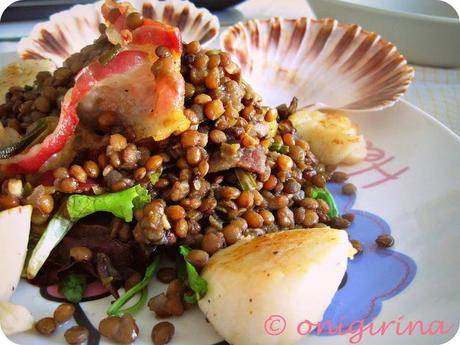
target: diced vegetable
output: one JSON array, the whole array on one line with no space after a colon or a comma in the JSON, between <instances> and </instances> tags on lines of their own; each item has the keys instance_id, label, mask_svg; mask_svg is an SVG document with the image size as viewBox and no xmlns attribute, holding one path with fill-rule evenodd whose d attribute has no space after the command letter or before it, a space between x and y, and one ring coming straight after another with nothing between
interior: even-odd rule
<instances>
[{"instance_id":1,"label":"diced vegetable","mask_svg":"<svg viewBox=\"0 0 460 345\"><path fill-rule=\"evenodd\" d=\"M329 211L328 216L332 217L336 217L339 213L338 208L334 199L334 198L330 192L325 188L314 187L312 193L311 197L315 199L321 199L325 201L328 205L329 207Z\"/></svg>"},{"instance_id":2,"label":"diced vegetable","mask_svg":"<svg viewBox=\"0 0 460 345\"><path fill-rule=\"evenodd\" d=\"M85 274L71 272L65 276L59 283L59 290L65 297L69 302L76 303L80 302L83 297L86 288L87 282L87 278Z\"/></svg>"},{"instance_id":3,"label":"diced vegetable","mask_svg":"<svg viewBox=\"0 0 460 345\"><path fill-rule=\"evenodd\" d=\"M151 201L147 190L143 186L137 185L120 192L110 193L97 196L74 195L70 196L67 202L67 209L70 219L75 221L96 212L102 211L109 212L118 217L123 219L127 222L131 222L133 218L133 209L141 208Z\"/></svg>"},{"instance_id":4,"label":"diced vegetable","mask_svg":"<svg viewBox=\"0 0 460 345\"><path fill-rule=\"evenodd\" d=\"M121 46L122 45L118 44L114 46L102 55L100 56L99 61L102 65L107 65L118 53L121 49Z\"/></svg>"},{"instance_id":5,"label":"diced vegetable","mask_svg":"<svg viewBox=\"0 0 460 345\"><path fill-rule=\"evenodd\" d=\"M240 169L235 169L235 173L239 182L241 188L245 191L253 190L257 188L257 184L255 176L251 173L247 171Z\"/></svg>"},{"instance_id":6,"label":"diced vegetable","mask_svg":"<svg viewBox=\"0 0 460 345\"><path fill-rule=\"evenodd\" d=\"M194 266L189 262L188 262L186 258L189 253L191 249L185 246L179 246L179 253L183 256L185 261L185 265L189 287L195 292L194 298L187 295L185 299L187 303L194 304L200 299L205 296L208 290L207 282L201 277Z\"/></svg>"},{"instance_id":7,"label":"diced vegetable","mask_svg":"<svg viewBox=\"0 0 460 345\"><path fill-rule=\"evenodd\" d=\"M45 262L54 247L58 244L71 228L73 226L74 222L67 217L65 212L66 204L64 201L62 205L51 219L37 244L33 250L28 263L26 273L28 279L33 279Z\"/></svg>"},{"instance_id":8,"label":"diced vegetable","mask_svg":"<svg viewBox=\"0 0 460 345\"><path fill-rule=\"evenodd\" d=\"M15 290L19 280L23 266L25 261L30 230L30 225L32 210L32 206L20 206L0 212L0 241L3 245L1 255L2 259L0 262L0 300L8 300L12 295Z\"/></svg>"},{"instance_id":9,"label":"diced vegetable","mask_svg":"<svg viewBox=\"0 0 460 345\"><path fill-rule=\"evenodd\" d=\"M153 261L147 266L144 277L139 283L134 286L114 302L108 310L107 313L110 316L120 316L124 314L128 313L132 314L136 312L145 304L147 297L147 289L150 282L154 276L156 270L160 261L160 255L156 255ZM129 308L122 310L121 308L139 292L142 292L141 296L139 300L136 304Z\"/></svg>"},{"instance_id":10,"label":"diced vegetable","mask_svg":"<svg viewBox=\"0 0 460 345\"><path fill-rule=\"evenodd\" d=\"M275 151L283 154L287 154L289 152L289 148L286 144L285 146L281 140L276 140L270 145L269 150L271 151Z\"/></svg>"},{"instance_id":11,"label":"diced vegetable","mask_svg":"<svg viewBox=\"0 0 460 345\"><path fill-rule=\"evenodd\" d=\"M149 177L151 184L154 185L158 182L159 179L161 174L158 172L151 174Z\"/></svg>"}]
</instances>

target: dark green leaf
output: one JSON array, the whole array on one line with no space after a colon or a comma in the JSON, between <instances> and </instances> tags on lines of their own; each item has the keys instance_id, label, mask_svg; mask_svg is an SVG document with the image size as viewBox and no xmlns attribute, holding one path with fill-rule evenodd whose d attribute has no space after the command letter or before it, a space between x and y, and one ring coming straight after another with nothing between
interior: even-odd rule
<instances>
[{"instance_id":1,"label":"dark green leaf","mask_svg":"<svg viewBox=\"0 0 460 345\"><path fill-rule=\"evenodd\" d=\"M195 267L189 262L188 262L186 258L191 249L185 246L180 246L179 249L180 254L184 257L187 274L188 282L190 289L195 292L197 300L205 296L208 290L207 281L202 278L198 273Z\"/></svg>"},{"instance_id":2,"label":"dark green leaf","mask_svg":"<svg viewBox=\"0 0 460 345\"><path fill-rule=\"evenodd\" d=\"M67 300L73 303L78 303L83 297L86 288L87 278L85 274L75 273L71 272L64 276L64 277L59 283L59 290L64 296Z\"/></svg>"},{"instance_id":3,"label":"dark green leaf","mask_svg":"<svg viewBox=\"0 0 460 345\"><path fill-rule=\"evenodd\" d=\"M145 303L147 299L147 288L154 275L159 263L160 259L160 255L156 255L153 261L147 266L144 277L138 284L134 285L131 289L127 291L114 302L108 310L107 313L110 316L119 316L128 313L134 313L138 311ZM139 292L141 292L141 296L139 300L136 304L129 308L122 310L121 308Z\"/></svg>"}]
</instances>

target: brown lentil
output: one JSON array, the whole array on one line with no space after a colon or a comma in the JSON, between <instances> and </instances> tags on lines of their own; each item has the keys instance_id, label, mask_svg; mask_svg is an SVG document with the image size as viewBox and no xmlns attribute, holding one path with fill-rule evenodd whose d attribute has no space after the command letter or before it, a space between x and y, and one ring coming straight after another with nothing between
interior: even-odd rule
<instances>
[{"instance_id":1,"label":"brown lentil","mask_svg":"<svg viewBox=\"0 0 460 345\"><path fill-rule=\"evenodd\" d=\"M201 160L201 152L199 148L197 147L191 147L187 149L186 154L186 159L188 164L192 166L194 166L198 164Z\"/></svg>"},{"instance_id":2,"label":"brown lentil","mask_svg":"<svg viewBox=\"0 0 460 345\"><path fill-rule=\"evenodd\" d=\"M186 213L183 207L179 205L173 205L166 207L165 212L168 217L170 220L175 221L185 218Z\"/></svg>"},{"instance_id":3,"label":"brown lentil","mask_svg":"<svg viewBox=\"0 0 460 345\"><path fill-rule=\"evenodd\" d=\"M347 173L339 171L334 171L331 176L331 181L338 183L342 183L346 181L349 177Z\"/></svg>"},{"instance_id":4,"label":"brown lentil","mask_svg":"<svg viewBox=\"0 0 460 345\"><path fill-rule=\"evenodd\" d=\"M101 335L109 339L118 343L125 344L132 343L137 338L139 333L139 329L133 317L129 314L126 314L121 317L117 317L113 316L106 318L100 321L99 326L99 331Z\"/></svg>"},{"instance_id":5,"label":"brown lentil","mask_svg":"<svg viewBox=\"0 0 460 345\"><path fill-rule=\"evenodd\" d=\"M89 177L94 179L99 177L100 171L100 169L96 162L89 160L91 161L86 161L83 166L84 170Z\"/></svg>"},{"instance_id":6,"label":"brown lentil","mask_svg":"<svg viewBox=\"0 0 460 345\"><path fill-rule=\"evenodd\" d=\"M326 181L325 177L321 174L318 174L312 177L312 183L316 186L320 188L324 188L326 185Z\"/></svg>"},{"instance_id":7,"label":"brown lentil","mask_svg":"<svg viewBox=\"0 0 460 345\"><path fill-rule=\"evenodd\" d=\"M342 194L347 195L353 195L356 191L357 190L355 185L351 183L347 183L343 185L342 190Z\"/></svg>"},{"instance_id":8,"label":"brown lentil","mask_svg":"<svg viewBox=\"0 0 460 345\"><path fill-rule=\"evenodd\" d=\"M287 207L283 207L279 209L278 209L276 214L276 218L278 225L284 228L288 228L293 226L294 224L294 215L292 211Z\"/></svg>"},{"instance_id":9,"label":"brown lentil","mask_svg":"<svg viewBox=\"0 0 460 345\"><path fill-rule=\"evenodd\" d=\"M201 248L209 254L211 255L218 251L222 246L222 243L220 239L217 234L213 233L207 233L203 238L201 244Z\"/></svg>"},{"instance_id":10,"label":"brown lentil","mask_svg":"<svg viewBox=\"0 0 460 345\"><path fill-rule=\"evenodd\" d=\"M57 326L57 325L56 321L52 318L50 317L46 317L39 320L39 321L35 323L35 328L40 334L48 336L52 334L56 330Z\"/></svg>"},{"instance_id":11,"label":"brown lentil","mask_svg":"<svg viewBox=\"0 0 460 345\"><path fill-rule=\"evenodd\" d=\"M318 214L314 211L309 209L307 209L305 213L305 217L303 223L304 226L308 228L313 226L318 223L319 219L319 218Z\"/></svg>"},{"instance_id":12,"label":"brown lentil","mask_svg":"<svg viewBox=\"0 0 460 345\"><path fill-rule=\"evenodd\" d=\"M287 171L292 169L293 165L293 161L292 160L289 156L282 154L278 156L277 160L277 164L280 170L281 169L283 171Z\"/></svg>"},{"instance_id":13,"label":"brown lentil","mask_svg":"<svg viewBox=\"0 0 460 345\"><path fill-rule=\"evenodd\" d=\"M77 181L73 178L66 178L62 180L60 184L60 191L69 194L75 193L79 186Z\"/></svg>"},{"instance_id":14,"label":"brown lentil","mask_svg":"<svg viewBox=\"0 0 460 345\"><path fill-rule=\"evenodd\" d=\"M4 210L16 207L17 206L19 206L20 202L20 200L16 197L9 195L0 195L0 209Z\"/></svg>"},{"instance_id":15,"label":"brown lentil","mask_svg":"<svg viewBox=\"0 0 460 345\"><path fill-rule=\"evenodd\" d=\"M209 254L205 251L204 250L192 249L189 253L186 258L190 263L199 269L203 268L208 261L209 259Z\"/></svg>"},{"instance_id":16,"label":"brown lentil","mask_svg":"<svg viewBox=\"0 0 460 345\"><path fill-rule=\"evenodd\" d=\"M234 200L238 198L241 194L241 192L238 188L234 187L226 186L222 188L221 192L221 196L225 199Z\"/></svg>"},{"instance_id":17,"label":"brown lentil","mask_svg":"<svg viewBox=\"0 0 460 345\"><path fill-rule=\"evenodd\" d=\"M361 254L363 251L362 245L360 241L358 240L350 240L351 245L352 243L353 248L357 250L357 251L356 255Z\"/></svg>"},{"instance_id":18,"label":"brown lentil","mask_svg":"<svg viewBox=\"0 0 460 345\"><path fill-rule=\"evenodd\" d=\"M157 279L161 282L167 284L168 284L174 280L177 279L177 273L176 269L169 267L163 267L162 269L161 267L157 273Z\"/></svg>"},{"instance_id":19,"label":"brown lentil","mask_svg":"<svg viewBox=\"0 0 460 345\"><path fill-rule=\"evenodd\" d=\"M91 250L87 247L81 246L76 246L71 248L69 253L72 258L77 262L86 261L91 261L93 254Z\"/></svg>"},{"instance_id":20,"label":"brown lentil","mask_svg":"<svg viewBox=\"0 0 460 345\"><path fill-rule=\"evenodd\" d=\"M184 219L179 219L174 225L174 231L176 235L180 238L185 238L188 232L189 227L187 221Z\"/></svg>"},{"instance_id":21,"label":"brown lentil","mask_svg":"<svg viewBox=\"0 0 460 345\"><path fill-rule=\"evenodd\" d=\"M204 108L204 112L208 119L212 120L216 120L217 119L224 114L225 110L225 109L221 100L219 99L215 99L217 100L211 100L213 101L207 103Z\"/></svg>"},{"instance_id":22,"label":"brown lentil","mask_svg":"<svg viewBox=\"0 0 460 345\"><path fill-rule=\"evenodd\" d=\"M127 27L131 30L134 30L139 27L143 24L144 20L141 14L137 12L133 12L129 14L126 19L126 23ZM157 56L161 57L165 57L160 54L158 54L158 48L160 48L163 46L159 46L156 50L156 52Z\"/></svg>"},{"instance_id":23,"label":"brown lentil","mask_svg":"<svg viewBox=\"0 0 460 345\"><path fill-rule=\"evenodd\" d=\"M387 234L382 234L377 237L376 242L377 243L379 247L385 248L392 247L394 244L394 239L391 235Z\"/></svg>"},{"instance_id":24,"label":"brown lentil","mask_svg":"<svg viewBox=\"0 0 460 345\"><path fill-rule=\"evenodd\" d=\"M164 345L170 342L173 337L175 330L174 326L172 323L165 321L158 323L153 327L151 335L152 340L154 344L155 345Z\"/></svg>"},{"instance_id":25,"label":"brown lentil","mask_svg":"<svg viewBox=\"0 0 460 345\"><path fill-rule=\"evenodd\" d=\"M87 174L83 168L79 165L72 165L69 170L70 175L76 179L77 181L81 183L85 183L87 180Z\"/></svg>"},{"instance_id":26,"label":"brown lentil","mask_svg":"<svg viewBox=\"0 0 460 345\"><path fill-rule=\"evenodd\" d=\"M88 329L82 326L77 325L72 327L65 331L64 336L64 337L68 344L73 345L79 345L87 341L88 337L89 337L89 333Z\"/></svg>"},{"instance_id":27,"label":"brown lentil","mask_svg":"<svg viewBox=\"0 0 460 345\"><path fill-rule=\"evenodd\" d=\"M163 157L160 155L155 155L151 157L150 157L147 162L146 161L145 167L147 170L148 171L155 171L161 168L161 167L163 163Z\"/></svg>"},{"instance_id":28,"label":"brown lentil","mask_svg":"<svg viewBox=\"0 0 460 345\"><path fill-rule=\"evenodd\" d=\"M236 243L237 241L241 239L242 235L242 231L241 227L235 224L232 223L223 228L223 233L226 243L229 245Z\"/></svg>"},{"instance_id":29,"label":"brown lentil","mask_svg":"<svg viewBox=\"0 0 460 345\"><path fill-rule=\"evenodd\" d=\"M59 324L62 324L69 320L73 317L75 311L75 307L73 304L67 303L63 303L65 304L60 304L55 310L53 316L55 322Z\"/></svg>"},{"instance_id":30,"label":"brown lentil","mask_svg":"<svg viewBox=\"0 0 460 345\"><path fill-rule=\"evenodd\" d=\"M249 210L251 211L246 211L244 215L243 216L247 223L250 228L258 228L262 227L264 222L264 218L254 210Z\"/></svg>"},{"instance_id":31,"label":"brown lentil","mask_svg":"<svg viewBox=\"0 0 460 345\"><path fill-rule=\"evenodd\" d=\"M353 213L345 213L347 214L343 214L342 217L343 218L350 222L351 224L354 220L355 216Z\"/></svg>"},{"instance_id":32,"label":"brown lentil","mask_svg":"<svg viewBox=\"0 0 460 345\"><path fill-rule=\"evenodd\" d=\"M250 208L253 206L254 202L254 196L252 192L250 191L243 191L237 199L237 203L240 208Z\"/></svg>"},{"instance_id":33,"label":"brown lentil","mask_svg":"<svg viewBox=\"0 0 460 345\"><path fill-rule=\"evenodd\" d=\"M215 129L217 130L212 130L209 134L209 139L215 144L221 144L227 141L226 135L223 131L219 130Z\"/></svg>"}]
</instances>

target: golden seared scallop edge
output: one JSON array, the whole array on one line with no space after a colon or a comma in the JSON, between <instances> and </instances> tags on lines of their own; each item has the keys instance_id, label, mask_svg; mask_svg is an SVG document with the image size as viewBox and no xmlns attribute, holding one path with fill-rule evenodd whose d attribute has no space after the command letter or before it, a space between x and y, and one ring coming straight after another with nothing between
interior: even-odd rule
<instances>
[{"instance_id":1,"label":"golden seared scallop edge","mask_svg":"<svg viewBox=\"0 0 460 345\"><path fill-rule=\"evenodd\" d=\"M341 247L344 251L344 255L351 259L358 252L352 246L348 238L348 233L344 230L326 227L324 228L313 228L297 229L275 232L251 239L243 239L233 245L222 250L213 255L204 269L202 274L206 275L206 272L211 271L217 268L221 269L225 268L229 269L244 263L252 263L261 266L275 266L277 261L286 261L286 257L293 257L301 253L303 260L310 260L317 263L321 256L334 248Z\"/></svg>"}]
</instances>

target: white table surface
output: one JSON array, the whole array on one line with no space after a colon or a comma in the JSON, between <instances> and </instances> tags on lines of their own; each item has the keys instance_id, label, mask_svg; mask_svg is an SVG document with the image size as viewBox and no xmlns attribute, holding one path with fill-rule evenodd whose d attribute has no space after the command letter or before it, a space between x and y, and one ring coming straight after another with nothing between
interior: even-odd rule
<instances>
[{"instance_id":1,"label":"white table surface","mask_svg":"<svg viewBox=\"0 0 460 345\"><path fill-rule=\"evenodd\" d=\"M444 69L415 66L416 72L415 78L404 98L434 116L460 136L460 69ZM217 13L221 22L222 29L240 20L277 16L289 17L314 16L313 12L305 0L249 0L231 9ZM16 50L16 43L14 39L28 34L36 22L18 22L14 23L0 24L0 52L11 52ZM12 41L4 43L5 38ZM217 44L217 39L213 44Z\"/></svg>"}]
</instances>

